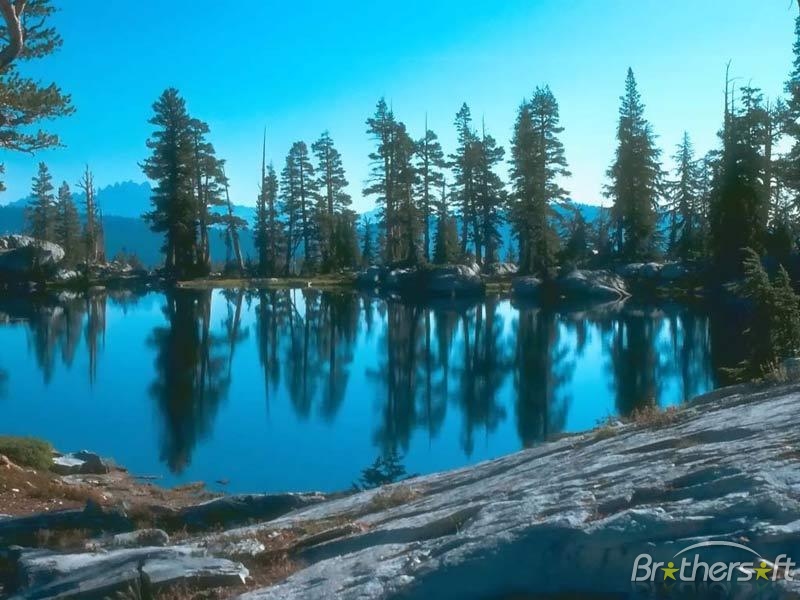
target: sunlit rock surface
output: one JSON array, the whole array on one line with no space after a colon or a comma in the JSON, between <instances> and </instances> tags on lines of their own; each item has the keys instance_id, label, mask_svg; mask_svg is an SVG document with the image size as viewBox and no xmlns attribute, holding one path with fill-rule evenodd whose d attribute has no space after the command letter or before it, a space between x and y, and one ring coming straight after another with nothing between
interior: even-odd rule
<instances>
[{"instance_id":1,"label":"sunlit rock surface","mask_svg":"<svg viewBox=\"0 0 800 600\"><path fill-rule=\"evenodd\" d=\"M281 584L246 594L250 599L321 598L501 598L516 594L574 593L584 597L602 594L631 594L631 571L636 556L645 551L664 561L688 545L708 540L728 540L748 545L770 561L783 553L800 560L800 430L797 426L800 386L759 391L737 387L704 396L670 422L652 429L638 424L614 426L547 444L473 467L419 478L393 486L411 489L408 501L359 517L367 530L306 549L302 556L308 565ZM321 504L273 522L271 526L358 512L366 506L382 504L370 499L377 494L389 495L391 488ZM707 548L701 554L706 563L750 558L729 548ZM762 587L762 597L781 597L798 584L781 580Z\"/></svg>"}]
</instances>

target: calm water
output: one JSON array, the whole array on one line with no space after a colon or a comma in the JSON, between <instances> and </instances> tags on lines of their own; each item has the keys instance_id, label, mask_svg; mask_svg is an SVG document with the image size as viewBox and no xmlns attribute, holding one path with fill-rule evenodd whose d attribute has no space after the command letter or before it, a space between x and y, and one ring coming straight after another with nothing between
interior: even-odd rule
<instances>
[{"instance_id":1,"label":"calm water","mask_svg":"<svg viewBox=\"0 0 800 600\"><path fill-rule=\"evenodd\" d=\"M161 476L165 484L225 480L229 491L337 490L349 487L379 455L398 453L408 473L425 473L474 463L533 445L550 435L590 428L609 415L627 413L650 398L669 406L715 387L713 324L707 315L679 306L651 307L617 306L555 311L490 299L475 305L412 306L346 293L308 291L226 291L102 295L43 303L0 298L0 432L45 437L62 450L90 449L112 457L136 474Z\"/></svg>"}]
</instances>

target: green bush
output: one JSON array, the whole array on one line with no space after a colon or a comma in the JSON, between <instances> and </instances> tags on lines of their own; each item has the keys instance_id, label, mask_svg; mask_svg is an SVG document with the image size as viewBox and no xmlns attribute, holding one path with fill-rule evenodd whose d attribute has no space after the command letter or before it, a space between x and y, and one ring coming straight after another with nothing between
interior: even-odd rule
<instances>
[{"instance_id":1,"label":"green bush","mask_svg":"<svg viewBox=\"0 0 800 600\"><path fill-rule=\"evenodd\" d=\"M52 464L52 446L47 442L34 438L28 437L0 436L0 454L4 455L9 458L12 462L20 466L29 467L41 470L49 470Z\"/></svg>"}]
</instances>

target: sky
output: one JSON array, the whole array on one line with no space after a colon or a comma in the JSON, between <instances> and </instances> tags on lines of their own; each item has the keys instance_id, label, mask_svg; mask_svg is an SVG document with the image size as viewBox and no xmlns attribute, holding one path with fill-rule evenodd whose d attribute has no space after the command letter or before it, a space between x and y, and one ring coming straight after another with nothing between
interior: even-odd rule
<instances>
[{"instance_id":1,"label":"sky","mask_svg":"<svg viewBox=\"0 0 800 600\"><path fill-rule=\"evenodd\" d=\"M233 202L254 205L260 174L262 132L267 127L267 156L279 172L291 143L301 139L309 144L327 129L342 153L356 210L365 211L374 204L361 193L369 172L368 154L374 149L364 124L383 95L416 139L423 134L425 119L441 139L446 153L455 147L454 115L464 101L470 106L475 122L508 148L517 106L539 85L549 84L559 103L566 155L573 175L564 184L576 201L601 204L606 170L613 156L618 109L627 67L632 67L667 167L684 130L688 131L700 155L715 146L722 113L725 65L730 59L732 75L762 88L769 98L780 96L791 66L796 0L408 0L397 2L312 0L241 0L231 3L214 0L80 0L52 0L61 11L52 20L65 41L58 54L24 65L23 72L45 83L54 81L72 96L76 114L47 124L62 137L64 147L29 155L0 152L6 166L4 203L27 196L38 161L46 161L57 181L76 182L85 164L89 164L100 187L124 180L145 181L139 165L146 156L153 102L167 86L179 88L192 115L208 122L218 155L226 160Z\"/></svg>"}]
</instances>

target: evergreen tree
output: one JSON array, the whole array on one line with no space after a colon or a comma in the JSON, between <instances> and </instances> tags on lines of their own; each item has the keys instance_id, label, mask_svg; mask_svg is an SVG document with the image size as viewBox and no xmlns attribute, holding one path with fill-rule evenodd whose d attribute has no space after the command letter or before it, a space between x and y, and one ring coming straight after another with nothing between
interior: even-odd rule
<instances>
[{"instance_id":1,"label":"evergreen tree","mask_svg":"<svg viewBox=\"0 0 800 600\"><path fill-rule=\"evenodd\" d=\"M279 239L281 234L278 219L277 201L278 191L278 180L273 165L266 166L266 135L262 153L262 165L261 184L256 206L256 213L254 227L254 239L258 257L258 273L263 276L275 276L278 271L278 263Z\"/></svg>"},{"instance_id":2,"label":"evergreen tree","mask_svg":"<svg viewBox=\"0 0 800 600\"><path fill-rule=\"evenodd\" d=\"M363 219L363 236L361 254L362 265L366 267L370 266L373 262L375 258L375 254L373 234L373 222L369 217L365 216Z\"/></svg>"},{"instance_id":3,"label":"evergreen tree","mask_svg":"<svg viewBox=\"0 0 800 600\"><path fill-rule=\"evenodd\" d=\"M105 260L102 217L100 208L96 198L96 191L93 180L93 175L87 164L83 174L77 185L84 192L84 204L85 220L83 232L84 255L89 266Z\"/></svg>"},{"instance_id":4,"label":"evergreen tree","mask_svg":"<svg viewBox=\"0 0 800 600\"><path fill-rule=\"evenodd\" d=\"M414 166L414 159L416 148L415 143L407 132L406 127L402 122L398 122L395 126L392 142L392 169L393 187L396 199L396 221L398 228L398 234L395 240L395 260L400 260L410 264L417 264L423 255L420 246L422 242L422 214L416 202L415 191L418 185L418 179L416 170Z\"/></svg>"},{"instance_id":5,"label":"evergreen tree","mask_svg":"<svg viewBox=\"0 0 800 600\"><path fill-rule=\"evenodd\" d=\"M445 165L444 155L436 134L427 128L427 120L426 118L425 135L417 142L416 163L415 167L418 174L418 183L419 189L417 193L423 229L423 254L425 261L430 260L431 244L431 223L435 203L434 196L436 190L440 188L443 180L442 170Z\"/></svg>"},{"instance_id":6,"label":"evergreen tree","mask_svg":"<svg viewBox=\"0 0 800 600\"><path fill-rule=\"evenodd\" d=\"M625 93L621 98L617 136L618 145L615 158L607 173L611 181L606 190L606 195L613 200L613 216L616 238L615 243L617 252L626 259L635 260L648 257L655 251L657 240L657 209L661 180L660 151L655 144L655 138L650 125L644 117L644 106L637 88L633 72L629 67L625 87Z\"/></svg>"},{"instance_id":7,"label":"evergreen tree","mask_svg":"<svg viewBox=\"0 0 800 600\"><path fill-rule=\"evenodd\" d=\"M785 91L788 96L785 107L782 113L782 129L791 141L791 146L779 165L781 182L793 192L795 204L800 208L800 14L795 20L795 38L793 46L793 67L788 80L785 85Z\"/></svg>"},{"instance_id":8,"label":"evergreen tree","mask_svg":"<svg viewBox=\"0 0 800 600\"><path fill-rule=\"evenodd\" d=\"M349 218L344 216L352 202L350 195L346 192L347 182L341 156L327 130L312 146L312 150L317 160L318 188L320 192L320 205L318 215L322 266L325 271L348 264L344 257L335 255L334 249L339 248L351 255L352 252L348 244L342 244L340 239L337 244L334 235L336 228L341 234L348 230Z\"/></svg>"},{"instance_id":9,"label":"evergreen tree","mask_svg":"<svg viewBox=\"0 0 800 600\"><path fill-rule=\"evenodd\" d=\"M475 202L475 186L478 138L472 126L471 111L465 102L456 115L455 124L457 132L457 148L455 153L450 155L450 165L454 178L454 188L453 195L459 208L461 220L461 255L466 256L470 233L470 226L472 226L472 238L476 248L476 257L481 244L481 232L476 219Z\"/></svg>"},{"instance_id":10,"label":"evergreen tree","mask_svg":"<svg viewBox=\"0 0 800 600\"><path fill-rule=\"evenodd\" d=\"M316 204L317 187L313 167L310 161L307 147L304 142L300 141L293 144L286 158L286 164L282 173L281 188L286 231L285 236L287 243L285 272L290 274L298 246L302 243L303 253L303 273L314 272L318 263L318 236L314 211Z\"/></svg>"},{"instance_id":11,"label":"evergreen tree","mask_svg":"<svg viewBox=\"0 0 800 600\"><path fill-rule=\"evenodd\" d=\"M762 267L760 256L753 250L748 248L744 250L743 268L745 276L744 289L746 295L753 304L750 325L745 333L749 357L739 369L735 370L736 374L751 377L763 375L777 367L780 360L796 356L800 348L800 300L793 290L789 277L784 268L780 267L773 282Z\"/></svg>"},{"instance_id":12,"label":"evergreen tree","mask_svg":"<svg viewBox=\"0 0 800 600\"><path fill-rule=\"evenodd\" d=\"M68 184L64 181L58 190L56 209L55 238L57 242L65 250L65 262L70 265L76 265L83 257L81 238L81 226L77 210Z\"/></svg>"},{"instance_id":13,"label":"evergreen tree","mask_svg":"<svg viewBox=\"0 0 800 600\"><path fill-rule=\"evenodd\" d=\"M700 251L701 237L700 239L701 199L700 166L694 157L694 150L687 132L684 132L681 142L677 147L676 152L673 159L676 165L674 181L670 181L667 210L670 216L670 225L668 250L671 255L684 260Z\"/></svg>"},{"instance_id":14,"label":"evergreen tree","mask_svg":"<svg viewBox=\"0 0 800 600\"><path fill-rule=\"evenodd\" d=\"M438 205L437 226L434 244L434 251L433 262L437 264L446 264L455 262L458 259L460 250L456 223L454 218L449 213L447 198L447 190L446 183L443 179L441 196Z\"/></svg>"},{"instance_id":15,"label":"evergreen tree","mask_svg":"<svg viewBox=\"0 0 800 600\"><path fill-rule=\"evenodd\" d=\"M40 129L31 129L33 124L69 115L74 111L68 95L63 94L57 85L53 83L43 87L36 79L22 76L18 69L20 63L45 57L57 51L62 43L62 39L50 22L56 10L49 0L30 0L24 1L0 0L0 6L3 19L0 29L0 39L5 44L0 51L0 96L2 100L2 109L0 117L0 149L30 153L41 149L58 146L60 141L57 135ZM0 182L0 190L4 189Z\"/></svg>"},{"instance_id":16,"label":"evergreen tree","mask_svg":"<svg viewBox=\"0 0 800 600\"><path fill-rule=\"evenodd\" d=\"M751 248L758 252L762 250L766 227L767 203L766 188L764 184L766 165L764 150L765 142L765 114L760 93L752 88L743 88L741 95L741 108L735 107L733 94L726 93L726 107L722 138L722 150L715 176L709 210L711 252L717 267L716 273L721 277L734 277L742 274L743 248Z\"/></svg>"},{"instance_id":17,"label":"evergreen tree","mask_svg":"<svg viewBox=\"0 0 800 600\"><path fill-rule=\"evenodd\" d=\"M575 262L580 262L588 258L589 254L589 228L585 219L582 213L579 209L573 207L570 218L566 221L564 235L566 240L562 252L562 258L568 261Z\"/></svg>"},{"instance_id":18,"label":"evergreen tree","mask_svg":"<svg viewBox=\"0 0 800 600\"><path fill-rule=\"evenodd\" d=\"M474 210L480 233L480 246L476 241L476 256L479 261L483 258L487 264L497 262L501 239L500 229L501 221L501 207L506 204L506 194L502 180L495 170L502 162L505 152L503 148L498 146L494 138L486 134L484 129L482 136L475 144L476 161L475 168L475 179Z\"/></svg>"},{"instance_id":19,"label":"evergreen tree","mask_svg":"<svg viewBox=\"0 0 800 600\"><path fill-rule=\"evenodd\" d=\"M46 164L40 161L37 174L33 179L31 198L27 207L26 216L30 235L38 241L50 241L54 240L55 222L55 199L53 193L52 177Z\"/></svg>"},{"instance_id":20,"label":"evergreen tree","mask_svg":"<svg viewBox=\"0 0 800 600\"><path fill-rule=\"evenodd\" d=\"M225 195L225 201L226 213L221 217L220 221L224 224L226 233L227 262L226 267L230 268L232 266L239 275L243 274L245 270L244 262L240 244L239 230L246 228L247 222L239 216L235 215L229 192L229 181L225 173L224 166L224 161L220 161L221 182Z\"/></svg>"},{"instance_id":21,"label":"evergreen tree","mask_svg":"<svg viewBox=\"0 0 800 600\"><path fill-rule=\"evenodd\" d=\"M557 234L552 224L556 216L554 205L565 202L568 192L560 186L560 179L570 175L559 134L564 130L559 124L558 104L548 86L536 88L530 101L524 101L519 109L514 128L512 143L510 172L513 192L510 199L509 212L515 234L518 240L520 268L522 272L547 272L554 265L558 242Z\"/></svg>"},{"instance_id":22,"label":"evergreen tree","mask_svg":"<svg viewBox=\"0 0 800 600\"><path fill-rule=\"evenodd\" d=\"M196 218L198 238L196 251L198 272L205 274L211 271L209 229L212 225L226 222L220 211L226 206L223 196L225 185L223 161L217 158L214 147L206 138L210 130L207 124L197 119L191 119L189 123L189 131L192 147L191 169L193 177L194 204L197 212Z\"/></svg>"},{"instance_id":23,"label":"evergreen tree","mask_svg":"<svg viewBox=\"0 0 800 600\"><path fill-rule=\"evenodd\" d=\"M192 133L192 121L187 112L185 103L175 88L168 88L153 105L154 116L148 121L157 128L146 143L152 154L142 165L145 175L156 183L151 196L152 210L144 216L153 231L165 234L165 242L162 248L165 254L165 269L173 275L182 276L193 273L196 268L197 234L196 219L198 214L195 193L196 172L193 166L195 145Z\"/></svg>"},{"instance_id":24,"label":"evergreen tree","mask_svg":"<svg viewBox=\"0 0 800 600\"><path fill-rule=\"evenodd\" d=\"M396 173L395 165L396 137L398 130L398 125L393 113L383 98L378 101L374 116L367 120L367 132L375 139L376 149L369 156L372 165L368 183L363 192L365 196L375 196L375 202L379 209L383 241L385 262L390 263L400 259L400 233L397 215L395 187Z\"/></svg>"}]
</instances>

